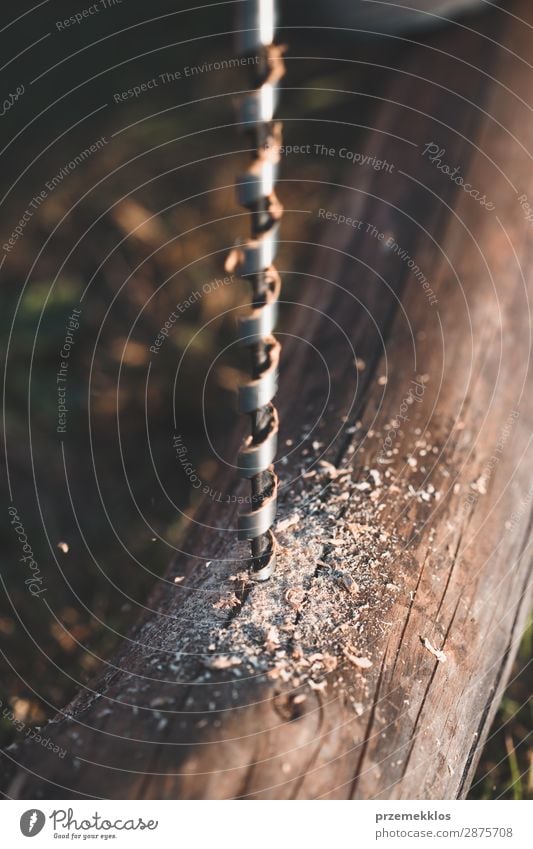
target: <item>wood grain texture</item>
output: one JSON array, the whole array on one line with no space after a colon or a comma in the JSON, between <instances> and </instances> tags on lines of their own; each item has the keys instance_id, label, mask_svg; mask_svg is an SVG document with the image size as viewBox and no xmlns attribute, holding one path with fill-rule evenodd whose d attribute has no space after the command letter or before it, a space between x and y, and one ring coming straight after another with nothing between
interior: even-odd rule
<instances>
[{"instance_id":1,"label":"wood grain texture","mask_svg":"<svg viewBox=\"0 0 533 849\"><path fill-rule=\"evenodd\" d=\"M393 162L392 171L347 167L342 187L316 175L314 208L300 239L308 241L298 270L298 304L285 306L283 367L279 403L284 439L296 445L281 468L280 565L267 585L248 586L235 559L235 535L215 528L236 518L217 502L203 505L167 575L149 600L153 613L140 622L93 688L84 690L45 731L68 754L63 760L31 743L4 753L7 795L18 798L85 796L127 798L454 798L465 794L512 663L529 605L533 399L529 390L531 232L516 197L524 193L533 198L531 80L532 29L496 10L482 19L401 49L395 69L380 76L371 126L362 137L362 150ZM442 158L496 207L489 211L422 155L430 141L446 151ZM360 230L317 217L321 207L364 221ZM512 4L514 13L533 25L533 10L524 2ZM411 260L426 278L438 302L432 305ZM233 478L223 478L224 492L245 492ZM441 663L422 641L446 653ZM350 145L348 127L337 143ZM284 246L284 264L287 269L291 251Z\"/></svg>"}]
</instances>

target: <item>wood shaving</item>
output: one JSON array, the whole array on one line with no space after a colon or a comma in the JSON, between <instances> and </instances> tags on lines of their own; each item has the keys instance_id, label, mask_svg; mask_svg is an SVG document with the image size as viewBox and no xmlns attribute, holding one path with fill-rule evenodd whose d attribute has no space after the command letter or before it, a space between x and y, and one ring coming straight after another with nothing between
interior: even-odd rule
<instances>
[{"instance_id":1,"label":"wood shaving","mask_svg":"<svg viewBox=\"0 0 533 849\"><path fill-rule=\"evenodd\" d=\"M353 648L350 646L349 648L345 647L343 649L343 653L347 660L355 666L362 669L366 669L371 668L373 664L368 658L362 657L357 656L353 654Z\"/></svg>"},{"instance_id":2,"label":"wood shaving","mask_svg":"<svg viewBox=\"0 0 533 849\"><path fill-rule=\"evenodd\" d=\"M424 468L410 468L409 479L395 474L394 466L378 467L376 461L359 464L363 450L357 449L357 462L341 469L327 460L318 457L311 477L293 483L284 497L285 511L276 530L290 530L290 543L279 548L276 572L267 585L252 584L248 602L240 604L246 593L215 593L215 608L227 614L205 618L205 628L198 646L199 654L209 644L217 657L239 657L242 663L231 670L231 676L265 676L282 689L285 685L300 693L304 688L322 693L327 689L358 704L358 714L366 710L369 688L365 672L377 664L369 658L374 646L380 646L392 623L387 615L400 592L409 597L412 557L403 554L406 541L412 532L411 520L402 515L403 503L412 499L408 486L418 495L421 483L434 505L434 489ZM227 562L213 560L212 573L222 588L229 578ZM359 439L375 440L378 451L385 435L379 430L365 432L358 422ZM426 432L420 433L416 452L429 449ZM390 504L399 506L397 523L390 520ZM400 471L406 461L398 447L395 461ZM195 609L196 599L184 600L184 616L188 607ZM299 439L309 439L309 424L305 424ZM236 561L229 573L242 569L242 561Z\"/></svg>"},{"instance_id":3,"label":"wood shaving","mask_svg":"<svg viewBox=\"0 0 533 849\"><path fill-rule=\"evenodd\" d=\"M213 604L213 608L222 610L227 609L232 609L241 605L242 604L241 600L237 597L235 593L233 593L223 597Z\"/></svg>"},{"instance_id":4,"label":"wood shaving","mask_svg":"<svg viewBox=\"0 0 533 849\"><path fill-rule=\"evenodd\" d=\"M277 626L271 626L268 631L266 635L264 644L266 649L271 652L278 648L281 644L280 639L280 635Z\"/></svg>"},{"instance_id":5,"label":"wood shaving","mask_svg":"<svg viewBox=\"0 0 533 849\"><path fill-rule=\"evenodd\" d=\"M322 662L323 667L326 673L330 673L336 669L338 664L337 660L338 659L331 654L327 653L323 655Z\"/></svg>"},{"instance_id":6,"label":"wood shaving","mask_svg":"<svg viewBox=\"0 0 533 849\"><path fill-rule=\"evenodd\" d=\"M327 688L327 682L325 679L319 682L314 681L313 679L309 679L308 682L310 688L314 691L324 692Z\"/></svg>"},{"instance_id":7,"label":"wood shaving","mask_svg":"<svg viewBox=\"0 0 533 849\"><path fill-rule=\"evenodd\" d=\"M303 604L305 600L305 593L303 589L295 587L291 587L286 591L285 595L285 599L287 602L294 610L299 611L302 609Z\"/></svg>"},{"instance_id":8,"label":"wood shaving","mask_svg":"<svg viewBox=\"0 0 533 849\"><path fill-rule=\"evenodd\" d=\"M359 586L348 573L338 570L335 576L337 583L351 595L357 595L359 592Z\"/></svg>"},{"instance_id":9,"label":"wood shaving","mask_svg":"<svg viewBox=\"0 0 533 849\"><path fill-rule=\"evenodd\" d=\"M479 492L482 496L487 494L486 475L482 474L471 484L471 488L475 491Z\"/></svg>"},{"instance_id":10,"label":"wood shaving","mask_svg":"<svg viewBox=\"0 0 533 849\"><path fill-rule=\"evenodd\" d=\"M324 460L320 460L319 464L322 468L328 475L331 479L335 480L341 476L350 475L350 469L339 469L329 462Z\"/></svg>"},{"instance_id":11,"label":"wood shaving","mask_svg":"<svg viewBox=\"0 0 533 849\"><path fill-rule=\"evenodd\" d=\"M299 513L295 512L290 516L282 520L277 523L276 528L277 532L282 532L297 524L301 521L301 517Z\"/></svg>"}]
</instances>

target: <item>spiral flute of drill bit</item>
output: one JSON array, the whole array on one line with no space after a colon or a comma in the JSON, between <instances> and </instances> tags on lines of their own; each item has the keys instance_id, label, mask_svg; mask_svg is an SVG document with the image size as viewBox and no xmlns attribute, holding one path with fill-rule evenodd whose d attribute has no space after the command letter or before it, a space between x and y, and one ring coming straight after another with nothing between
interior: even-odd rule
<instances>
[{"instance_id":1,"label":"spiral flute of drill bit","mask_svg":"<svg viewBox=\"0 0 533 849\"><path fill-rule=\"evenodd\" d=\"M272 401L277 389L280 344L273 336L281 284L279 275L273 264L277 250L279 223L283 211L274 191L281 150L281 125L273 120L278 83L284 73L283 48L273 44L274 26L274 0L245 0L240 9L239 34L239 48L242 55L256 55L259 61L255 67L254 89L242 98L239 108L239 119L246 134L251 138L252 158L247 170L237 180L238 201L251 212L251 235L231 252L226 263L227 270L247 279L251 287L251 312L239 321L238 343L250 350L250 380L239 387L238 404L239 412L250 415L251 432L239 451L238 466L240 475L251 480L251 510L239 515L238 538L251 541L251 576L256 580L267 580L275 568L276 542L271 528L275 520L278 482L273 463L277 449L278 415Z\"/></svg>"}]
</instances>

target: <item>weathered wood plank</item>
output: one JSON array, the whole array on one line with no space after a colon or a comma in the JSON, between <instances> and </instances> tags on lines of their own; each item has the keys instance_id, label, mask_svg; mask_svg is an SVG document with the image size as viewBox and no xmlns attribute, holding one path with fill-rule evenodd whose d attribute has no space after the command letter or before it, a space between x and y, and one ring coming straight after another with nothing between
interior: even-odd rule
<instances>
[{"instance_id":1,"label":"weathered wood plank","mask_svg":"<svg viewBox=\"0 0 533 849\"><path fill-rule=\"evenodd\" d=\"M533 192L529 153L533 139L533 118L528 104L531 72L521 61L470 30L440 34L399 57L399 72L386 76L365 150L395 161L393 172L350 170L343 189L317 185L318 205L361 219L361 230L317 220L298 305L287 313L280 401L285 434L297 447L282 466L280 554L276 575L267 585L249 586L240 573L234 535L192 525L184 546L192 554L178 556L151 598L153 614L142 622L94 688L83 692L46 731L68 754L64 760L30 745L5 753L11 776L6 793L18 797L86 795L143 798L451 798L465 793L519 639L529 597L531 505L528 501L533 400L528 395L531 239L516 194ZM431 140L447 151L443 158L496 206L492 211L467 194L421 154ZM504 43L524 57L531 53L531 32L516 19L508 23ZM232 520L213 504L203 507L196 519L208 526ZM480 25L489 38L502 37L501 12L493 12ZM322 355L332 383L325 414L319 416L327 385L312 346ZM427 279L438 302L433 304L410 264L411 257ZM531 24L533 12L525 2L512 7ZM441 663L421 640L446 653Z\"/></svg>"}]
</instances>

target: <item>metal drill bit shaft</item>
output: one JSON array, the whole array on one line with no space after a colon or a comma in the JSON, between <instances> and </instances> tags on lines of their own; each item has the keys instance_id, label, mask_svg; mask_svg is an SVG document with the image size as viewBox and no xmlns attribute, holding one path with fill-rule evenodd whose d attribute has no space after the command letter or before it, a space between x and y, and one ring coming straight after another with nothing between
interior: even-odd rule
<instances>
[{"instance_id":1,"label":"metal drill bit shaft","mask_svg":"<svg viewBox=\"0 0 533 849\"><path fill-rule=\"evenodd\" d=\"M279 224L283 211L274 191L281 151L281 125L274 120L278 84L284 73L283 48L273 44L275 21L275 0L245 0L239 5L238 50L244 56L255 56L253 89L244 96L239 105L239 119L244 131L251 137L253 154L248 168L237 180L237 195L239 202L251 212L251 231L249 239L241 241L227 258L226 269L249 281L251 288L251 312L240 320L238 334L239 344L250 350L250 379L239 387L238 400L239 411L251 417L251 432L241 447L238 458L240 475L251 480L251 510L239 515L238 536L251 542L250 574L257 580L267 580L275 568L276 542L271 528L275 520L278 482L273 463L277 449L278 416L272 400L277 390L280 344L273 336L281 284L279 275L273 264L277 250Z\"/></svg>"}]
</instances>

